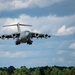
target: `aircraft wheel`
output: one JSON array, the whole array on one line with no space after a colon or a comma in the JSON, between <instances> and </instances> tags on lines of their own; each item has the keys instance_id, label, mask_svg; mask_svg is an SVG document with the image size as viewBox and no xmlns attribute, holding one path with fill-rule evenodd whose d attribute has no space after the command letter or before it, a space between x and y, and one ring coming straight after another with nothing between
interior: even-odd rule
<instances>
[{"instance_id":1,"label":"aircraft wheel","mask_svg":"<svg viewBox=\"0 0 75 75\"><path fill-rule=\"evenodd\" d=\"M29 40L31 41L27 41L27 44L31 45L33 41Z\"/></svg>"},{"instance_id":2,"label":"aircraft wheel","mask_svg":"<svg viewBox=\"0 0 75 75\"><path fill-rule=\"evenodd\" d=\"M16 41L15 44L18 45L20 44L20 41Z\"/></svg>"}]
</instances>

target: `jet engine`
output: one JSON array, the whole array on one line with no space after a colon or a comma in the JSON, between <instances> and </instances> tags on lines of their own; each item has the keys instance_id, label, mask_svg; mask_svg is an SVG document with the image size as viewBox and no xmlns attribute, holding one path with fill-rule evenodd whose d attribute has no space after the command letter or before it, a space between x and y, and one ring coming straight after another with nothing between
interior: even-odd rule
<instances>
[{"instance_id":1,"label":"jet engine","mask_svg":"<svg viewBox=\"0 0 75 75\"><path fill-rule=\"evenodd\" d=\"M12 34L13 39L16 38L16 34Z\"/></svg>"},{"instance_id":2,"label":"jet engine","mask_svg":"<svg viewBox=\"0 0 75 75\"><path fill-rule=\"evenodd\" d=\"M2 34L1 39L3 39L7 36L3 35Z\"/></svg>"},{"instance_id":3,"label":"jet engine","mask_svg":"<svg viewBox=\"0 0 75 75\"><path fill-rule=\"evenodd\" d=\"M45 38L49 38L51 37L47 34L45 34L44 36Z\"/></svg>"},{"instance_id":4,"label":"jet engine","mask_svg":"<svg viewBox=\"0 0 75 75\"><path fill-rule=\"evenodd\" d=\"M38 38L39 36L38 32L37 34L36 32L35 37Z\"/></svg>"}]
</instances>

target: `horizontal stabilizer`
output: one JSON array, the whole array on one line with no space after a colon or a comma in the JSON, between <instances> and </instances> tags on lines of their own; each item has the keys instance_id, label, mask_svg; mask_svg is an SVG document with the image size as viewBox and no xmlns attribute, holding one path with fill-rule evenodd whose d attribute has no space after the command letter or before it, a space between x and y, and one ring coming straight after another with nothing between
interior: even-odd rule
<instances>
[{"instance_id":1,"label":"horizontal stabilizer","mask_svg":"<svg viewBox=\"0 0 75 75\"><path fill-rule=\"evenodd\" d=\"M18 25L23 26L32 26L32 25L20 24Z\"/></svg>"},{"instance_id":2,"label":"horizontal stabilizer","mask_svg":"<svg viewBox=\"0 0 75 75\"><path fill-rule=\"evenodd\" d=\"M31 26L33 25L21 24L18 23L18 24L6 25L2 27L4 27L15 26L17 26L18 32L20 32L20 26Z\"/></svg>"},{"instance_id":3,"label":"horizontal stabilizer","mask_svg":"<svg viewBox=\"0 0 75 75\"><path fill-rule=\"evenodd\" d=\"M6 25L2 27L14 26L19 26L17 25L22 26L31 26L33 25L21 24L18 23L18 24Z\"/></svg>"},{"instance_id":4,"label":"horizontal stabilizer","mask_svg":"<svg viewBox=\"0 0 75 75\"><path fill-rule=\"evenodd\" d=\"M12 25L6 25L2 27L5 27L12 26L16 26L18 24L14 24Z\"/></svg>"}]
</instances>

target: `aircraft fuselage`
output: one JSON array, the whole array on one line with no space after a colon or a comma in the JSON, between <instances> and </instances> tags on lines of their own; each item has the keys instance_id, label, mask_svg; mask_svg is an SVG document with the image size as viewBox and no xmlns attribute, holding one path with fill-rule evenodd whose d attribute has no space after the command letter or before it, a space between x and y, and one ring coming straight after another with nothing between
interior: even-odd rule
<instances>
[{"instance_id":1,"label":"aircraft fuselage","mask_svg":"<svg viewBox=\"0 0 75 75\"><path fill-rule=\"evenodd\" d=\"M18 39L17 37L16 45L22 43L32 44L31 37L31 33L29 31L25 31L20 33L20 37Z\"/></svg>"}]
</instances>

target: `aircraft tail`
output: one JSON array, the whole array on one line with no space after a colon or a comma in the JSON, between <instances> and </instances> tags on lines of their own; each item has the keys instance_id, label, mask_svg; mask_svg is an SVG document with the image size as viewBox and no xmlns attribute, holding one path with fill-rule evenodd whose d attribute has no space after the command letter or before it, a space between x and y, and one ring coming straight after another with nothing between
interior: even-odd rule
<instances>
[{"instance_id":1,"label":"aircraft tail","mask_svg":"<svg viewBox=\"0 0 75 75\"><path fill-rule=\"evenodd\" d=\"M31 26L33 25L21 24L17 23L19 24L8 25L2 26L4 27L15 26L17 26L18 32L21 32L20 27L21 26Z\"/></svg>"}]
</instances>

